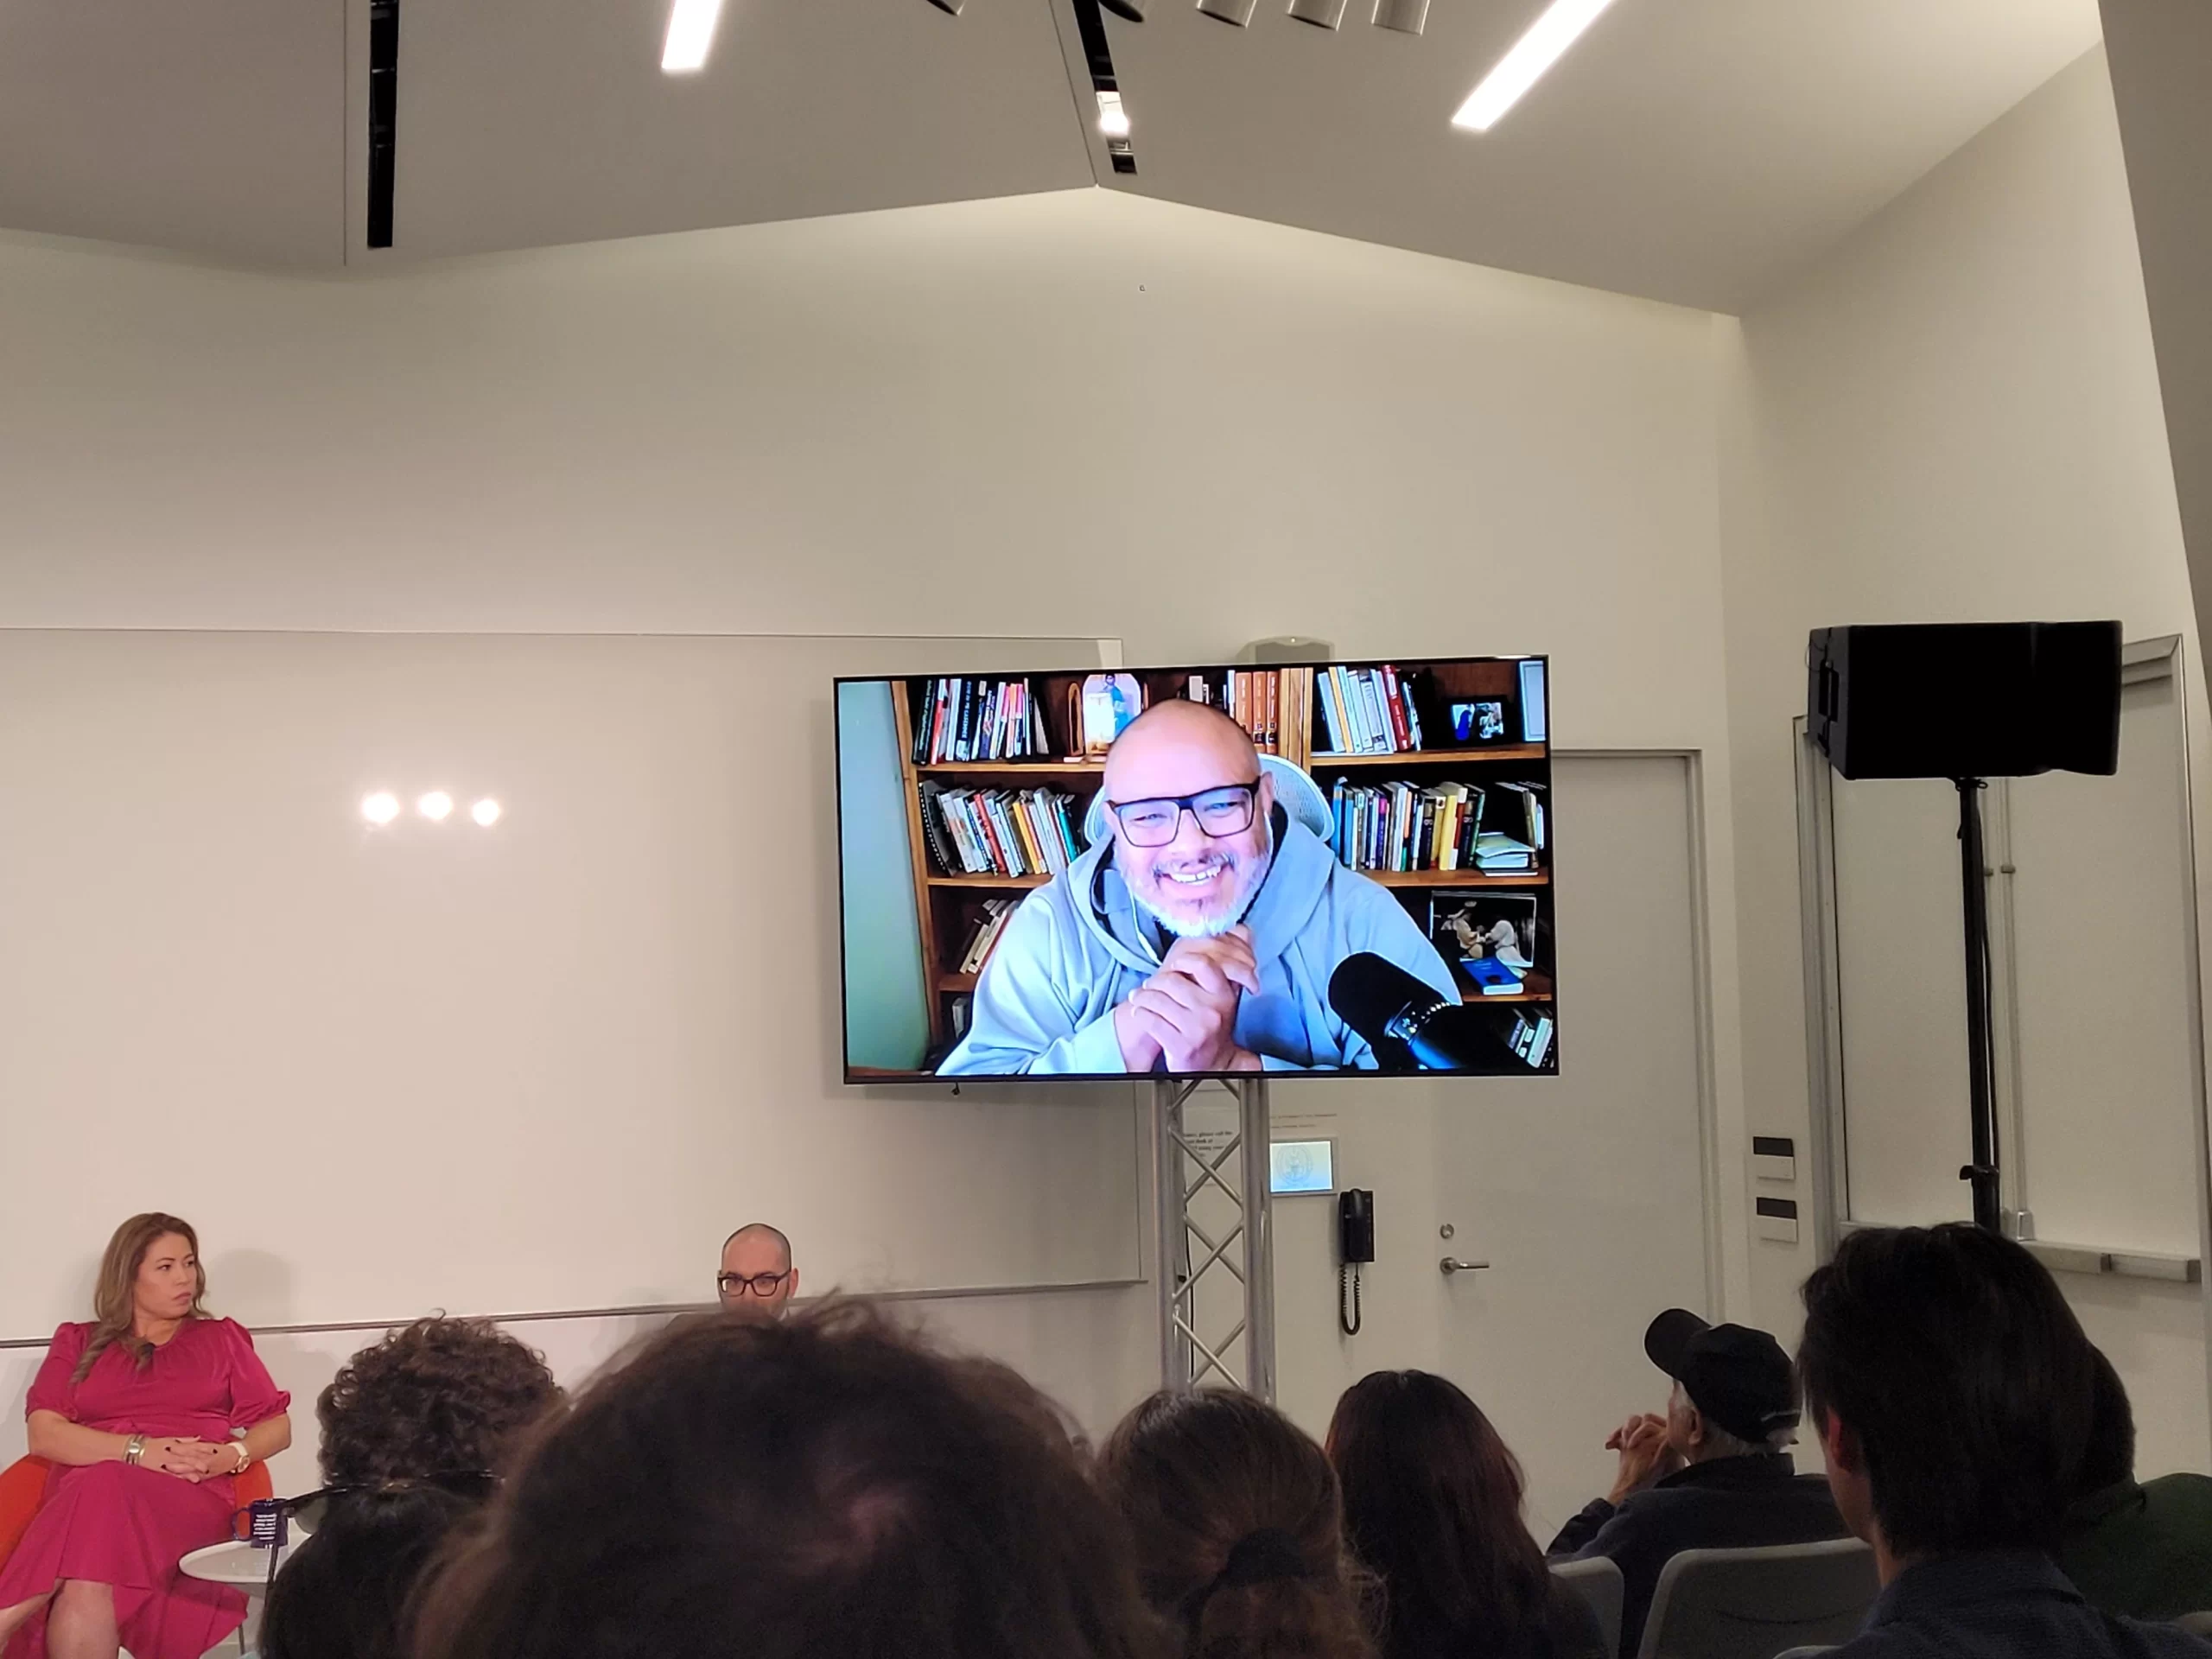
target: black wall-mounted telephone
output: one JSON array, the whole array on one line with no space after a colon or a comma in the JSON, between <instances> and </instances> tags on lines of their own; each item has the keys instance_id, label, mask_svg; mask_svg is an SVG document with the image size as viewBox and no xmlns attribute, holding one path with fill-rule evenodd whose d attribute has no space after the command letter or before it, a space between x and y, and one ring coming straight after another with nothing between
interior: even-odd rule
<instances>
[{"instance_id":1,"label":"black wall-mounted telephone","mask_svg":"<svg viewBox=\"0 0 2212 1659\"><path fill-rule=\"evenodd\" d=\"M1375 1257L1374 1195L1370 1190L1347 1189L1339 1197L1339 1262L1345 1264L1372 1262Z\"/></svg>"},{"instance_id":2,"label":"black wall-mounted telephone","mask_svg":"<svg viewBox=\"0 0 2212 1659\"><path fill-rule=\"evenodd\" d=\"M1357 1335L1362 1325L1360 1267L1375 1260L1374 1195L1370 1190L1346 1189L1339 1197L1338 1244L1340 1264L1339 1303L1339 1327L1345 1336Z\"/></svg>"}]
</instances>

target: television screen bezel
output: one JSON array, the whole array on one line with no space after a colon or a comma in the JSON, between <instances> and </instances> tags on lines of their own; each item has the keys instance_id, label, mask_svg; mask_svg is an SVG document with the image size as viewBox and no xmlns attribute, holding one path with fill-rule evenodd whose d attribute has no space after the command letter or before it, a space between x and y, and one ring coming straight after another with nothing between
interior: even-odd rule
<instances>
[{"instance_id":1,"label":"television screen bezel","mask_svg":"<svg viewBox=\"0 0 2212 1659\"><path fill-rule=\"evenodd\" d=\"M1556 902L1548 908L1554 931L1552 981L1553 1033L1544 1065L1519 1071L1379 1067L1270 1067L1259 1071L1052 1072L980 1072L946 1076L932 1070L899 1071L855 1069L850 1062L847 899L844 861L843 724L838 689L847 684L899 684L918 679L965 677L1012 678L1100 673L1146 676L1291 668L1427 666L1470 663L1538 663L1542 664L1545 709L1544 780L1548 791L1555 751L1555 690L1549 652L1466 652L1442 656L1408 654L1198 664L1096 664L1022 669L941 669L832 676L831 702L837 896L839 1063L846 1087L994 1084L1014 1083L1194 1084L1255 1079L1421 1079L1461 1081L1556 1077L1559 1073L1560 985ZM1558 843L1554 832L1545 849L1546 887L1556 892ZM913 847L909 855L926 861L927 848Z\"/></svg>"}]
</instances>

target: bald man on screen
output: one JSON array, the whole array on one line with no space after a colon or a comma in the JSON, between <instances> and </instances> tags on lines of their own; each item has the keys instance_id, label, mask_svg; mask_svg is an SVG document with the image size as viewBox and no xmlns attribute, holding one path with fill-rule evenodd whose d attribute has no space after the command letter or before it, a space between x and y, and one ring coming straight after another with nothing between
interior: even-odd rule
<instances>
[{"instance_id":1,"label":"bald man on screen","mask_svg":"<svg viewBox=\"0 0 2212 1659\"><path fill-rule=\"evenodd\" d=\"M1395 963L1456 1002L1459 994L1448 966L1397 900L1382 886L1343 867L1308 817L1327 822L1309 779L1279 760L1262 761L1248 734L1224 712L1180 699L1154 705L1116 739L1104 771L1102 832L1065 872L1029 895L1015 912L976 984L969 1030L938 1069L939 1075L1178 1073L1376 1067L1376 1055L1327 1005L1329 976L1347 956L1369 950Z\"/></svg>"}]
</instances>

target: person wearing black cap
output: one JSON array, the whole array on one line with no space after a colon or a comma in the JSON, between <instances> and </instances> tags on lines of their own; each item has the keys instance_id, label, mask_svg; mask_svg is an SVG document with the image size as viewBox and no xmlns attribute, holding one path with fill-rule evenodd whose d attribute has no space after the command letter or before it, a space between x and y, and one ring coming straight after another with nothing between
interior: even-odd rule
<instances>
[{"instance_id":1,"label":"person wearing black cap","mask_svg":"<svg viewBox=\"0 0 2212 1659\"><path fill-rule=\"evenodd\" d=\"M1671 1309L1654 1319L1644 1336L1645 1352L1674 1382L1666 1415L1632 1415L1605 1443L1620 1454L1618 1472L1611 1495L1589 1504L1563 1528L1547 1552L1553 1560L1603 1557L1617 1564L1624 1577L1623 1655L1635 1655L1661 1572L1673 1555L1690 1548L1758 1547L1821 1541L1845 1535L1845 1525L1822 1477L1796 1475L1788 1450L1799 1417L1791 1361L1770 1335L1738 1325L1713 1325L1685 1310Z\"/></svg>"}]
</instances>

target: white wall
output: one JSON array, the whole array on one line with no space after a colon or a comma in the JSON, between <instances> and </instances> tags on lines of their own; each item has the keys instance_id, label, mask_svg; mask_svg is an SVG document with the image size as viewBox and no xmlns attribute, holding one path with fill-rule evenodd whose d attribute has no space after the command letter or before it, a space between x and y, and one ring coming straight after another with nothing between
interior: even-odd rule
<instances>
[{"instance_id":1,"label":"white wall","mask_svg":"<svg viewBox=\"0 0 2212 1659\"><path fill-rule=\"evenodd\" d=\"M1806 1134L1806 1052L1789 721L1804 708L1803 642L1808 627L1835 623L2117 615L2130 638L2190 635L2191 702L2202 710L2188 582L2117 127L2101 51L2073 65L1958 152L1790 287L1721 332L1732 340L1723 460L1725 559L1747 1116L1753 1133ZM2172 1335L2196 1317L2194 1292L2068 1282L2094 1336L2111 1348L2139 1400L2145 1466L2204 1466L2209 1442L2202 1346ZM1755 1310L1785 1334L1796 1329L1796 1286L1812 1263L1809 1237L1799 1247L1754 1247Z\"/></svg>"},{"instance_id":2,"label":"white wall","mask_svg":"<svg viewBox=\"0 0 2212 1659\"><path fill-rule=\"evenodd\" d=\"M1329 637L1347 654L1548 650L1554 657L1555 741L1570 747L1662 746L1703 752L1723 1167L1740 1132L1712 328L1706 315L1113 194L1084 192L567 249L338 278L275 276L54 241L0 239L0 626L1026 633L1119 635L1132 661L1224 655L1248 639L1292 632ZM1143 1382L1152 1344L1111 1297L1035 1317L999 1306L963 1327L1071 1396L1096 1427ZM1428 1192L1424 1135L1408 1135L1396 1168L1363 1166L1363 1184ZM1747 1294L1741 1183L1723 1184L1728 1288Z\"/></svg>"}]
</instances>

